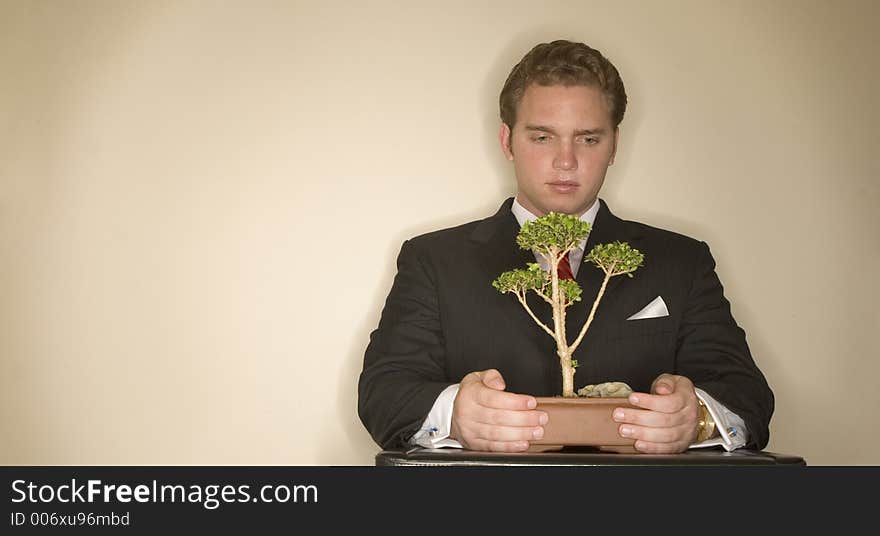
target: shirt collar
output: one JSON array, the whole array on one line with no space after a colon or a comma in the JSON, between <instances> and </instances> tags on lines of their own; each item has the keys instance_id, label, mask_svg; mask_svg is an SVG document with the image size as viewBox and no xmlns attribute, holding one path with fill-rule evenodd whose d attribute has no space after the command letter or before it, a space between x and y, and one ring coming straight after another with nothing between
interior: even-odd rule
<instances>
[{"instance_id":1,"label":"shirt collar","mask_svg":"<svg viewBox=\"0 0 880 536\"><path fill-rule=\"evenodd\" d=\"M533 221L539 218L521 205L515 197L511 206L511 210L521 228L526 221ZM593 226L597 214L600 206L598 196L591 206L579 219Z\"/></svg>"}]
</instances>

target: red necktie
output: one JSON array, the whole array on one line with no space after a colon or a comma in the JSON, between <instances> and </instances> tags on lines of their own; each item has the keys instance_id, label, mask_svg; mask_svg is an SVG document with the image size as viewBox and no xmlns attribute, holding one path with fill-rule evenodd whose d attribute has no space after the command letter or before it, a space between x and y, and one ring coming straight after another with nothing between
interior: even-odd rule
<instances>
[{"instance_id":1,"label":"red necktie","mask_svg":"<svg viewBox=\"0 0 880 536\"><path fill-rule=\"evenodd\" d=\"M559 261L558 268L558 273L559 279L568 279L572 280L574 279L568 256L567 254Z\"/></svg>"}]
</instances>

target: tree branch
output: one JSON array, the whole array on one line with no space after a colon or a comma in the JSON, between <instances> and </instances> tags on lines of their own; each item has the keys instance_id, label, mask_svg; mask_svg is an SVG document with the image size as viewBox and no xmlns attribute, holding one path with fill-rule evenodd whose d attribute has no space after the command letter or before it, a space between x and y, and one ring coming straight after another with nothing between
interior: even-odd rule
<instances>
[{"instance_id":1,"label":"tree branch","mask_svg":"<svg viewBox=\"0 0 880 536\"><path fill-rule=\"evenodd\" d=\"M552 337L555 338L554 332L540 320L536 316L532 311L526 302L525 295L517 292L516 294L518 299L528 313L537 324L546 332Z\"/></svg>"},{"instance_id":2,"label":"tree branch","mask_svg":"<svg viewBox=\"0 0 880 536\"><path fill-rule=\"evenodd\" d=\"M540 290L536 289L531 289L548 303L552 305L552 301L551 300L545 293Z\"/></svg>"},{"instance_id":3,"label":"tree branch","mask_svg":"<svg viewBox=\"0 0 880 536\"><path fill-rule=\"evenodd\" d=\"M608 282L612 276L610 272L606 272L606 276L604 279L596 299L595 300L587 320L577 338L570 347L570 354L573 355L575 350L581 342L584 336L592 322L599 303L605 291Z\"/></svg>"}]
</instances>

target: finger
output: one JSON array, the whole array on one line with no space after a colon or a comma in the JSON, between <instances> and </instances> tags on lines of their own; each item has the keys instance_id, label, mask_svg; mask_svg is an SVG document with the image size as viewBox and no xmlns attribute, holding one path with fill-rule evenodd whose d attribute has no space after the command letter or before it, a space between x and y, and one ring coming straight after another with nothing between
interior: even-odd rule
<instances>
[{"instance_id":1,"label":"finger","mask_svg":"<svg viewBox=\"0 0 880 536\"><path fill-rule=\"evenodd\" d=\"M537 405L537 400L533 396L493 390L494 389L481 389L477 391L476 402L480 405L488 408L514 410L533 410Z\"/></svg>"},{"instance_id":2,"label":"finger","mask_svg":"<svg viewBox=\"0 0 880 536\"><path fill-rule=\"evenodd\" d=\"M689 442L663 443L657 443L639 440L634 443L634 447L638 452L653 454L674 454L683 452L689 448Z\"/></svg>"},{"instance_id":3,"label":"finger","mask_svg":"<svg viewBox=\"0 0 880 536\"><path fill-rule=\"evenodd\" d=\"M477 374L483 384L487 387L497 390L505 390L506 385L500 372L495 369L487 369L489 370L477 372Z\"/></svg>"},{"instance_id":4,"label":"finger","mask_svg":"<svg viewBox=\"0 0 880 536\"><path fill-rule=\"evenodd\" d=\"M466 431L461 436L459 440L465 448L476 450L496 450L509 451L523 450L528 447L529 441L543 437L543 427L514 427L494 426L470 422L465 427Z\"/></svg>"},{"instance_id":5,"label":"finger","mask_svg":"<svg viewBox=\"0 0 880 536\"><path fill-rule=\"evenodd\" d=\"M632 424L649 427L669 427L685 425L694 420L689 418L692 412L680 411L672 413L667 413L649 410L626 408L615 408L612 414L613 420L619 423Z\"/></svg>"},{"instance_id":6,"label":"finger","mask_svg":"<svg viewBox=\"0 0 880 536\"><path fill-rule=\"evenodd\" d=\"M474 371L469 373L462 378L461 384L475 384L497 390L503 390L506 386L500 372L495 369L489 369L482 371Z\"/></svg>"},{"instance_id":7,"label":"finger","mask_svg":"<svg viewBox=\"0 0 880 536\"><path fill-rule=\"evenodd\" d=\"M629 395L628 400L631 404L640 408L666 413L674 413L680 411L686 407L686 398L683 393L659 394L654 395L646 393L640 393L636 392Z\"/></svg>"},{"instance_id":8,"label":"finger","mask_svg":"<svg viewBox=\"0 0 880 536\"><path fill-rule=\"evenodd\" d=\"M544 436L544 428L540 426L532 427L498 426L474 423L471 432L474 438L488 441L499 442L505 442L528 441L540 439Z\"/></svg>"},{"instance_id":9,"label":"finger","mask_svg":"<svg viewBox=\"0 0 880 536\"><path fill-rule=\"evenodd\" d=\"M694 428L686 425L670 427L651 427L626 424L619 425L618 431L621 436L652 443L681 443L690 444L693 434Z\"/></svg>"},{"instance_id":10,"label":"finger","mask_svg":"<svg viewBox=\"0 0 880 536\"><path fill-rule=\"evenodd\" d=\"M484 424L496 426L531 427L536 427L545 425L548 421L548 416L546 412L540 411L528 411L514 410L492 409L483 408L479 411L477 411L471 416L474 421Z\"/></svg>"},{"instance_id":11,"label":"finger","mask_svg":"<svg viewBox=\"0 0 880 536\"><path fill-rule=\"evenodd\" d=\"M672 374L664 373L655 379L651 387L651 392L657 394L671 394L675 389L675 379Z\"/></svg>"},{"instance_id":12,"label":"finger","mask_svg":"<svg viewBox=\"0 0 880 536\"><path fill-rule=\"evenodd\" d=\"M470 450L498 452L522 452L527 450L530 445L528 441L513 441L509 442L495 441L490 441L482 439L476 439L463 445Z\"/></svg>"}]
</instances>

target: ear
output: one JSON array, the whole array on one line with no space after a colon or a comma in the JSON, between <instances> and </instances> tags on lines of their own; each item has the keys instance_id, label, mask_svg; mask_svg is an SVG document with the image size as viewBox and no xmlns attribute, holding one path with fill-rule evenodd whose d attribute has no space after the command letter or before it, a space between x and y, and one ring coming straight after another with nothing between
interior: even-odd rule
<instances>
[{"instance_id":1,"label":"ear","mask_svg":"<svg viewBox=\"0 0 880 536\"><path fill-rule=\"evenodd\" d=\"M618 141L619 133L619 128L615 126L611 155L608 164L610 166L614 164L616 153Z\"/></svg>"},{"instance_id":2,"label":"ear","mask_svg":"<svg viewBox=\"0 0 880 536\"><path fill-rule=\"evenodd\" d=\"M503 152L505 156L508 160L512 161L514 157L511 144L511 129L506 123L502 123L499 130L499 141Z\"/></svg>"}]
</instances>

